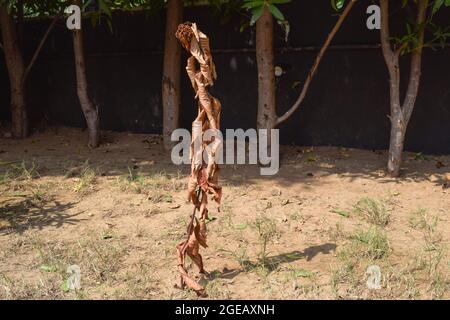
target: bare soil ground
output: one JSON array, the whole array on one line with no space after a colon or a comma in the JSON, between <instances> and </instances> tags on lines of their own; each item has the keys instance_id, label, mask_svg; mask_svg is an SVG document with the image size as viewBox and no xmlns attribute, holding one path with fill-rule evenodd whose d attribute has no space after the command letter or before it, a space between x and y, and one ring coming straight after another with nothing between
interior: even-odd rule
<instances>
[{"instance_id":1,"label":"bare soil ground","mask_svg":"<svg viewBox=\"0 0 450 320\"><path fill-rule=\"evenodd\" d=\"M200 279L211 299L361 299L411 299L450 298L450 258L448 245L450 240L450 157L405 153L404 176L396 180L385 176L386 153L329 147L314 148L283 147L280 173L272 177L261 177L257 166L223 166L221 172L224 196L220 213L213 207L208 236L209 248L202 251L209 277ZM174 166L163 149L159 136L106 133L104 145L93 151L85 146L85 133L77 129L56 128L21 141L0 138L0 299L41 299L198 299L194 293L173 288L177 281L175 245L184 238L191 206L185 202L188 166ZM70 291L65 284L68 276L66 270L72 264L81 268L81 291ZM381 269L381 289L369 289L366 283L372 276L366 269L374 264ZM198 271L192 265L190 272L194 274Z\"/></svg>"}]
</instances>

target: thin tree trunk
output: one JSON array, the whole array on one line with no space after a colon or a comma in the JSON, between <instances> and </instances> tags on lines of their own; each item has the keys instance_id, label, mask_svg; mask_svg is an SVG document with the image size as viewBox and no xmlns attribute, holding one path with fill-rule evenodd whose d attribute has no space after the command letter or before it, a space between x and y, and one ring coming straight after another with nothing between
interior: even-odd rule
<instances>
[{"instance_id":1,"label":"thin tree trunk","mask_svg":"<svg viewBox=\"0 0 450 320\"><path fill-rule=\"evenodd\" d=\"M274 67L273 33L273 16L265 5L262 15L256 22L256 52L258 75L258 104L257 127L259 129L265 129L269 130L275 128L277 119L276 112L275 80ZM268 137L270 137L270 133L268 131Z\"/></svg>"},{"instance_id":2,"label":"thin tree trunk","mask_svg":"<svg viewBox=\"0 0 450 320\"><path fill-rule=\"evenodd\" d=\"M401 160L404 143L404 119L401 106L400 89L400 71L399 60L400 50L393 51L391 47L390 40L389 15L389 0L381 0L381 28L380 32L383 55L388 69L390 80L390 113L391 127L390 142L388 159L388 171L391 176L399 176L402 159Z\"/></svg>"},{"instance_id":3,"label":"thin tree trunk","mask_svg":"<svg viewBox=\"0 0 450 320\"><path fill-rule=\"evenodd\" d=\"M164 57L162 88L163 118L163 130L164 146L167 151L172 148L171 135L174 130L178 128L179 124L180 100L180 76L181 54L181 49L177 42L175 35L178 26L182 21L183 4L181 0L169 0L167 4Z\"/></svg>"},{"instance_id":4,"label":"thin tree trunk","mask_svg":"<svg viewBox=\"0 0 450 320\"><path fill-rule=\"evenodd\" d=\"M397 177L400 175L406 130L413 111L418 92L420 82L422 53L424 38L424 24L426 20L426 13L428 5L428 0L419 0L418 5L418 11L416 23L421 28L419 33L418 46L412 54L409 80L407 92L403 104L401 103L400 84L400 71L399 58L402 47L394 51L391 46L390 41L389 14L389 0L381 0L381 30L380 32L383 55L389 72L390 80L390 115L391 127L389 151L387 169L389 174L393 177Z\"/></svg>"},{"instance_id":5,"label":"thin tree trunk","mask_svg":"<svg viewBox=\"0 0 450 320\"><path fill-rule=\"evenodd\" d=\"M12 136L15 138L23 138L27 137L29 132L28 125L28 118L26 104L25 92L23 78L25 70L24 63L21 51L19 47L17 31L13 18L8 12L6 5L0 5L0 25L2 33L4 53L10 81L11 103L12 129Z\"/></svg>"},{"instance_id":6,"label":"thin tree trunk","mask_svg":"<svg viewBox=\"0 0 450 320\"><path fill-rule=\"evenodd\" d=\"M0 5L0 25L2 32L3 44L2 48L4 51L10 80L11 102L12 136L16 138L24 138L28 136L29 132L29 127L27 111L25 86L27 78L39 55L51 31L54 27L61 14L56 15L54 19L46 31L34 53L30 62L26 67L23 59L20 42L23 37L23 1L18 1L18 22L16 24L12 15L8 13L8 9L6 5Z\"/></svg>"},{"instance_id":7,"label":"thin tree trunk","mask_svg":"<svg viewBox=\"0 0 450 320\"><path fill-rule=\"evenodd\" d=\"M82 29L78 30L74 29L73 32L73 41L76 72L77 92L81 107L86 120L88 131L88 146L92 148L98 147L100 142L99 119L98 109L93 103L89 95L86 74L86 69L83 40L83 33ZM81 9L82 5L81 0L74 0L72 4L78 5Z\"/></svg>"}]
</instances>

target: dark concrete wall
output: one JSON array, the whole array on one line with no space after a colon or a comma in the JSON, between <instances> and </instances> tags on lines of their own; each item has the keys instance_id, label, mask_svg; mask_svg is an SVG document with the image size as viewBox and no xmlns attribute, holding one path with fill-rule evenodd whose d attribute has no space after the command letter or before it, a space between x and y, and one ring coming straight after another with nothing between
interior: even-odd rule
<instances>
[{"instance_id":1,"label":"dark concrete wall","mask_svg":"<svg viewBox=\"0 0 450 320\"><path fill-rule=\"evenodd\" d=\"M366 8L372 1L361 1L353 10L333 44L346 47L327 52L306 99L298 112L280 128L282 143L308 145L330 145L380 149L388 147L389 131L389 100L388 75L380 49L353 49L352 45L378 44L379 32L366 29ZM90 89L100 108L102 129L150 133L161 133L161 92L162 56L164 33L164 12L154 17L141 13L114 14L112 34L106 25L93 28L87 20L84 27ZM236 17L226 23L208 7L191 7L185 9L185 19L197 22L202 30L210 36L219 78L211 92L221 100L223 107L222 127L227 128L251 128L256 126L257 86L257 74L254 47L254 29L248 29L240 33L241 17ZM77 100L71 38L70 33L61 22L51 36L29 79L28 86L29 108L33 119L38 119L45 115L52 124L84 127L84 120ZM291 48L321 45L336 20L328 1L298 1L282 7L291 25L289 41L284 43L282 28L276 27L276 64L284 68L285 73L277 79L277 104L280 115L294 102L316 54L316 50L295 51ZM408 130L406 146L407 150L450 154L450 49L437 51L425 50L423 69L423 79L416 107ZM183 70L181 123L185 127L189 127L196 111L194 95ZM29 21L26 26L26 55L28 58L49 21ZM0 117L8 118L8 80L2 56L0 62ZM400 35L403 29L402 10L394 10L393 29ZM441 25L449 24L450 10L444 10L436 18ZM404 64L403 81L408 77L408 58L404 57Z\"/></svg>"}]
</instances>

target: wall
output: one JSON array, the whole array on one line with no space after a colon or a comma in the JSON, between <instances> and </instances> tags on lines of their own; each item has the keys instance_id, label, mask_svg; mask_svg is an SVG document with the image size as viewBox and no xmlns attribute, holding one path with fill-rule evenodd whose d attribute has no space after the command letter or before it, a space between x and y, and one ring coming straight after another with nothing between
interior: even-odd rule
<instances>
[{"instance_id":1,"label":"wall","mask_svg":"<svg viewBox=\"0 0 450 320\"><path fill-rule=\"evenodd\" d=\"M366 8L372 1L361 1L355 7L334 42L334 48L327 52L306 99L298 112L280 128L282 142L286 144L313 145L331 145L372 149L387 149L389 138L389 98L388 75L380 49L373 46L379 44L379 32L366 29ZM164 12L154 17L142 12L114 14L112 33L106 25L92 28L89 21L85 22L85 41L90 88L100 108L102 129L148 133L160 133L162 124L161 99L162 56L164 33ZM210 37L219 78L211 92L221 100L223 107L222 128L254 128L256 124L257 90L257 74L254 47L254 30L250 28L240 33L241 20L239 16L225 23L209 7L190 7L185 9L185 20L195 21ZM286 110L296 99L302 84L320 46L336 21L336 17L328 1L297 1L292 4L281 6L291 24L289 42L284 42L284 34L280 27L276 27L276 63L286 72L277 79L277 102L279 115ZM31 116L36 121L44 115L53 124L83 127L84 119L77 101L71 37L62 21L55 29L34 68L28 83L28 99ZM425 50L423 66L423 79L417 103L407 135L406 150L450 154L450 71L449 48L444 50ZM196 111L193 93L184 70L184 61L187 56L183 54L181 124L188 129ZM26 24L26 55L28 59L49 22L34 20ZM0 118L8 118L8 80L3 57L0 57ZM393 10L392 28L400 34L404 26L398 23L402 10ZM450 10L445 10L436 17L441 25L449 22ZM408 57L402 60L404 66L403 81L408 76ZM363 49L354 45L371 45L372 48Z\"/></svg>"}]
</instances>

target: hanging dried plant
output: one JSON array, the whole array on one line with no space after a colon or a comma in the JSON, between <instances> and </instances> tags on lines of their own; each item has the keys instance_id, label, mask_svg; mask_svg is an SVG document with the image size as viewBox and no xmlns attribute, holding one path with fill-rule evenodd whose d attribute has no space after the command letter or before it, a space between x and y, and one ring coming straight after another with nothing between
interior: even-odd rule
<instances>
[{"instance_id":1,"label":"hanging dried plant","mask_svg":"<svg viewBox=\"0 0 450 320\"><path fill-rule=\"evenodd\" d=\"M221 105L218 99L208 93L208 87L212 86L217 76L211 53L208 37L198 29L196 23L186 22L179 25L175 35L182 45L191 55L187 61L186 70L195 93L195 99L198 99L198 114L192 125L192 140L190 156L191 162L191 171L188 182L188 201L192 202L194 207L187 230L187 239L177 245L178 263L178 269L180 273L180 288L188 287L193 290L200 296L205 296L205 289L190 276L185 267L185 258L187 254L198 268L201 274L205 274L202 257L199 251L201 246L207 248L207 236L206 221L208 217L208 195L219 204L222 196L222 189L218 184L218 178L219 168L217 162L216 153L223 143L215 134L214 139L207 140L203 137L207 129L220 130L220 123ZM206 164L203 158L203 154L206 150L208 160ZM195 216L198 210L199 217ZM194 148L197 144L200 148Z\"/></svg>"}]
</instances>

